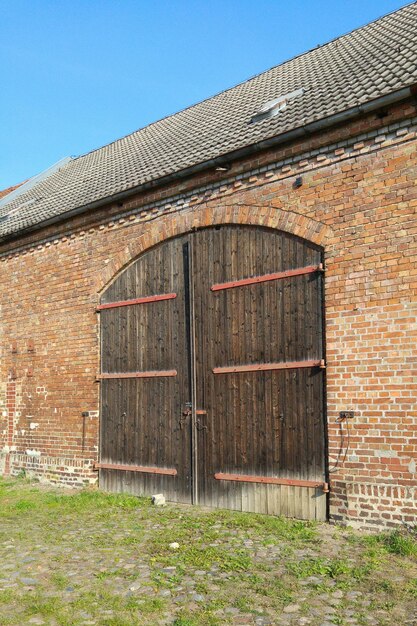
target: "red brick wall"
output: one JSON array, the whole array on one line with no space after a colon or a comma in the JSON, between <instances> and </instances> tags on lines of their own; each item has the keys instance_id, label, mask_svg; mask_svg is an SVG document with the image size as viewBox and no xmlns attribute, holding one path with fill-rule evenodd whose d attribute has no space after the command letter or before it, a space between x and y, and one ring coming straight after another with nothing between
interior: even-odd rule
<instances>
[{"instance_id":1,"label":"red brick wall","mask_svg":"<svg viewBox=\"0 0 417 626\"><path fill-rule=\"evenodd\" d=\"M112 277L148 247L191 228L218 223L260 224L291 232L324 246L326 262L326 313L327 403L330 465L332 470L339 455L339 465L331 475L330 514L333 519L367 527L389 525L415 519L415 497L417 489L416 381L417 347L417 151L415 106L397 107L382 121L374 116L328 134L326 143L323 137L268 153L235 166L222 181L213 173L132 199L122 207L111 206L85 218L78 218L3 247L0 274L3 288L1 298L0 439L0 468L15 473L24 468L44 479L78 485L96 480L91 467L98 454L98 387L94 377L99 368L98 322L95 307L101 293ZM336 420L341 410L354 410L355 416L349 425L349 450L340 452L340 425ZM294 190L294 177L302 175L303 185ZM345 445L348 437L343 423Z\"/></svg>"}]
</instances>

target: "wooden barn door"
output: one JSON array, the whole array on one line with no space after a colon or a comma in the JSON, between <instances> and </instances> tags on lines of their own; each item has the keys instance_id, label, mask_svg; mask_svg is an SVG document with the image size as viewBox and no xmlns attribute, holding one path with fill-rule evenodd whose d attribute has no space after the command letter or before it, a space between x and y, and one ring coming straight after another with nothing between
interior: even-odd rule
<instances>
[{"instance_id":1,"label":"wooden barn door","mask_svg":"<svg viewBox=\"0 0 417 626\"><path fill-rule=\"evenodd\" d=\"M193 241L194 310L196 381L197 435L197 493L200 504L309 519L326 519L325 442L323 406L324 386L322 320L322 293L321 254L319 250L290 235L249 227L224 227L200 231Z\"/></svg>"},{"instance_id":2,"label":"wooden barn door","mask_svg":"<svg viewBox=\"0 0 417 626\"><path fill-rule=\"evenodd\" d=\"M163 493L169 501L191 502L191 449L188 413L191 400L189 330L187 326L188 314L185 308L188 301L188 238L177 238L148 252L121 274L105 293L100 304L102 371L101 376L100 477L100 485L106 490L148 494Z\"/></svg>"},{"instance_id":3,"label":"wooden barn door","mask_svg":"<svg viewBox=\"0 0 417 626\"><path fill-rule=\"evenodd\" d=\"M165 243L145 254L113 283L104 295L100 307L102 319L102 397L100 483L104 488L147 494L163 492L168 500L314 519L326 519L323 340L322 335L322 290L321 253L317 248L290 235L260 228L224 226L199 231Z\"/></svg>"}]
</instances>

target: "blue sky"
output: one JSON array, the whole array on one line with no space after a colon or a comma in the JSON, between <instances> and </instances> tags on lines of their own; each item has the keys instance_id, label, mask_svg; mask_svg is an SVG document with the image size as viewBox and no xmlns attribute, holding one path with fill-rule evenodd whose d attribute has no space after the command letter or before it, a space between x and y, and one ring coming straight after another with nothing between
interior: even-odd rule
<instances>
[{"instance_id":1,"label":"blue sky","mask_svg":"<svg viewBox=\"0 0 417 626\"><path fill-rule=\"evenodd\" d=\"M197 102L290 58L407 4L399 0L69 0L0 0L0 190L42 171L63 157L82 154L112 141L156 120Z\"/></svg>"}]
</instances>

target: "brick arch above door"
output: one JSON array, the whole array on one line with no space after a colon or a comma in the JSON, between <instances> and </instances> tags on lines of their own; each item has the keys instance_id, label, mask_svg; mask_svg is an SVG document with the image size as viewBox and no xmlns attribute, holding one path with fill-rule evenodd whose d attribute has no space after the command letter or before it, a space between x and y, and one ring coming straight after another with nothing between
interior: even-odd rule
<instances>
[{"instance_id":1,"label":"brick arch above door","mask_svg":"<svg viewBox=\"0 0 417 626\"><path fill-rule=\"evenodd\" d=\"M100 271L95 276L95 292L101 294L117 276L132 262L145 251L164 241L186 233L194 229L217 225L226 224L261 226L286 232L328 249L328 245L333 239L332 229L326 224L297 213L270 206L262 207L243 204L225 204L213 207L205 205L161 216L150 222L144 223L142 233L137 239L126 246Z\"/></svg>"}]
</instances>

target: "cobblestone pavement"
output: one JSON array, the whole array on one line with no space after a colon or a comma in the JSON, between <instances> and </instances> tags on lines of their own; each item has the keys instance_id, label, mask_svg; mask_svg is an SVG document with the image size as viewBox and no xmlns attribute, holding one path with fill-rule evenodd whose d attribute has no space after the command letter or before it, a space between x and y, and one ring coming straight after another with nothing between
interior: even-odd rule
<instances>
[{"instance_id":1,"label":"cobblestone pavement","mask_svg":"<svg viewBox=\"0 0 417 626\"><path fill-rule=\"evenodd\" d=\"M317 525L264 516L177 506L153 507L147 501L128 496L108 496L95 492L71 493L38 487L28 481L3 481L0 485L0 625L113 626L173 624L177 626L220 625L282 626L387 625L406 626L417 625L417 572L415 544L411 536L399 533L371 536L325 524Z\"/></svg>"}]
</instances>

